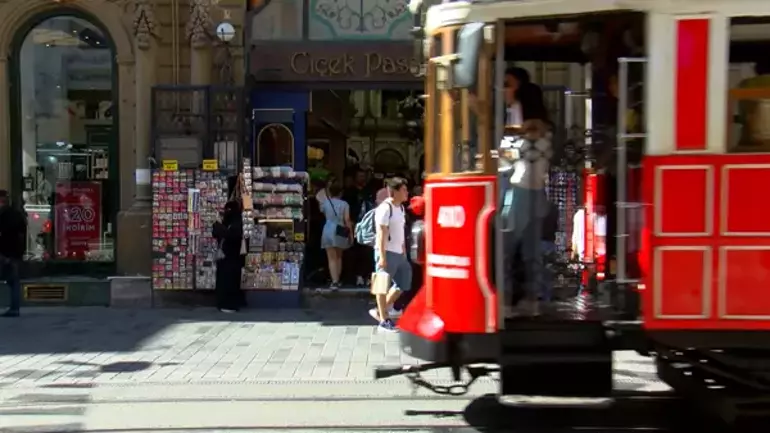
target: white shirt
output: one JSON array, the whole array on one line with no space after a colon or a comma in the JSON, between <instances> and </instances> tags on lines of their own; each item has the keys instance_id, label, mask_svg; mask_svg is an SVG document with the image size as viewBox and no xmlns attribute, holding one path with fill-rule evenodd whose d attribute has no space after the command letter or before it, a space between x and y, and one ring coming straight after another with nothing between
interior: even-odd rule
<instances>
[{"instance_id":1,"label":"white shirt","mask_svg":"<svg viewBox=\"0 0 770 433\"><path fill-rule=\"evenodd\" d=\"M378 238L381 233L380 227L387 226L389 230L389 237L386 241L385 248L388 251L399 254L405 254L405 226L406 220L404 211L402 206L397 206L392 203L392 200L388 199L382 203L376 208L374 217Z\"/></svg>"},{"instance_id":2,"label":"white shirt","mask_svg":"<svg viewBox=\"0 0 770 433\"><path fill-rule=\"evenodd\" d=\"M523 123L523 118L521 105L517 100L510 105L506 109L506 126L521 126Z\"/></svg>"},{"instance_id":3,"label":"white shirt","mask_svg":"<svg viewBox=\"0 0 770 433\"><path fill-rule=\"evenodd\" d=\"M573 218L572 249L577 252L580 259L584 259L585 251L585 209L580 209L575 214ZM594 236L598 238L606 238L606 216L594 215ZM600 256L605 254L605 250L602 242L597 242L596 247L597 251L595 252Z\"/></svg>"}]
</instances>

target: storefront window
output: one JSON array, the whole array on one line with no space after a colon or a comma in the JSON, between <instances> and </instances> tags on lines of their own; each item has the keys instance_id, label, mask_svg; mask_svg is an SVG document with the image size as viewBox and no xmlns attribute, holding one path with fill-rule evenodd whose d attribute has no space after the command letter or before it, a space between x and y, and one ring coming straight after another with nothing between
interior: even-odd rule
<instances>
[{"instance_id":1,"label":"storefront window","mask_svg":"<svg viewBox=\"0 0 770 433\"><path fill-rule=\"evenodd\" d=\"M111 183L117 174L110 172L111 147L113 125L112 52L107 38L98 28L86 21L75 17L61 16L45 20L27 34L22 44L17 67L20 81L20 135L22 181L24 208L28 216L27 259L34 261L64 260L111 262L114 258L113 226L117 201L111 191Z\"/></svg>"}]
</instances>

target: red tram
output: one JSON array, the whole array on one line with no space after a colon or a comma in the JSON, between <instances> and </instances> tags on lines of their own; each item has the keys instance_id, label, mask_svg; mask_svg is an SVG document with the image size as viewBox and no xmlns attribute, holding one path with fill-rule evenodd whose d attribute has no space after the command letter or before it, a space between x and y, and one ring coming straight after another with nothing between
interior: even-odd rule
<instances>
[{"instance_id":1,"label":"red tram","mask_svg":"<svg viewBox=\"0 0 770 433\"><path fill-rule=\"evenodd\" d=\"M705 392L724 405L724 418L770 412L770 220L770 204L761 191L770 180L770 108L770 70L759 72L728 92L732 65L764 62L756 57L764 46L762 31L770 22L770 3L757 0L505 0L446 2L423 11L424 27L417 29L426 61L425 165L426 169L424 253L425 285L399 321L403 350L426 363L377 369L377 377L418 373L429 368L451 368L457 381L465 368L475 377L488 371L475 365L485 363L500 366L500 397L531 396L612 398L613 392L612 351L630 348L655 358L659 377L682 394ZM567 284L559 301L540 303L540 314L506 315L524 286L535 287L532 269L517 271L533 244L509 239L528 235L509 225L511 212L516 225L530 216L529 225L543 219L537 206L520 198L506 203L506 193L513 188L515 197L530 197L543 183L516 184L516 166L539 176L538 159L551 159L566 138L557 122L538 134L553 146L532 157L536 144L526 127L510 124L505 82L506 60L589 63L592 102L586 104L588 133L579 167L584 224L582 260L575 265L584 276ZM597 89L600 76L615 78L603 103ZM597 111L603 111L608 132L597 133ZM596 244L603 239L610 245L604 265ZM598 190L615 190L607 200L596 200ZM599 216L607 217L607 234L595 224ZM642 172L628 168L639 163Z\"/></svg>"}]
</instances>

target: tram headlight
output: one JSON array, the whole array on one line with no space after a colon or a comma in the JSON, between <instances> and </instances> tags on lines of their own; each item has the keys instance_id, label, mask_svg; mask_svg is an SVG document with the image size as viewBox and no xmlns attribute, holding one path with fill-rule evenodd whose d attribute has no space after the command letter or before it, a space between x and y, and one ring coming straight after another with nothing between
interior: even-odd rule
<instances>
[{"instance_id":1,"label":"tram headlight","mask_svg":"<svg viewBox=\"0 0 770 433\"><path fill-rule=\"evenodd\" d=\"M410 256L413 262L422 265L425 261L425 250L424 227L424 223L421 219L413 223L411 228L410 245Z\"/></svg>"}]
</instances>

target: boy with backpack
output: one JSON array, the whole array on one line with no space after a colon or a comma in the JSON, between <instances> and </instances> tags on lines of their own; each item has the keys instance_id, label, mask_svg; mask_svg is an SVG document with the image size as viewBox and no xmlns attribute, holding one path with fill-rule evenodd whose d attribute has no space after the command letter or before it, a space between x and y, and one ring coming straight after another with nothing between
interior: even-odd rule
<instances>
[{"instance_id":1,"label":"boy with backpack","mask_svg":"<svg viewBox=\"0 0 770 433\"><path fill-rule=\"evenodd\" d=\"M406 226L406 215L404 204L408 198L408 191L406 179L400 178L393 178L386 181L389 197L375 208L367 213L356 227L356 239L360 244L373 246L376 272L387 274L392 284L386 294L375 294L377 307L369 311L370 315L380 323L378 329L383 332L398 332L388 312L400 295L402 290L409 290L411 286L412 270L406 254L405 230Z\"/></svg>"}]
</instances>

